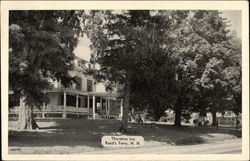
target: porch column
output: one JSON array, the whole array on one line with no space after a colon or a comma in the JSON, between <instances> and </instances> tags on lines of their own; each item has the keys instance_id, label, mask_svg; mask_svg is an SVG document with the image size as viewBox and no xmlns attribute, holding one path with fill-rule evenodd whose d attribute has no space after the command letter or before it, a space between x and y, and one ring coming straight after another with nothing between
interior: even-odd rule
<instances>
[{"instance_id":1,"label":"porch column","mask_svg":"<svg viewBox=\"0 0 250 161\"><path fill-rule=\"evenodd\" d=\"M88 115L90 113L89 109L90 101L89 95L88 94L87 103Z\"/></svg>"},{"instance_id":2,"label":"porch column","mask_svg":"<svg viewBox=\"0 0 250 161\"><path fill-rule=\"evenodd\" d=\"M43 102L42 113L42 118L45 118L44 112L45 110L45 102Z\"/></svg>"},{"instance_id":3,"label":"porch column","mask_svg":"<svg viewBox=\"0 0 250 161\"><path fill-rule=\"evenodd\" d=\"M45 102L43 102L42 111L42 118L45 118L44 112L45 110ZM45 89L43 92L45 96Z\"/></svg>"},{"instance_id":4,"label":"porch column","mask_svg":"<svg viewBox=\"0 0 250 161\"><path fill-rule=\"evenodd\" d=\"M95 95L93 95L93 104L92 102L93 108L93 119L95 119Z\"/></svg>"},{"instance_id":5,"label":"porch column","mask_svg":"<svg viewBox=\"0 0 250 161\"><path fill-rule=\"evenodd\" d=\"M110 112L110 99L108 99L108 107L107 112L109 118Z\"/></svg>"},{"instance_id":6,"label":"porch column","mask_svg":"<svg viewBox=\"0 0 250 161\"><path fill-rule=\"evenodd\" d=\"M79 104L78 98L79 100L78 94L76 94L76 106L77 116L79 119L79 116L78 105L79 107L78 102Z\"/></svg>"},{"instance_id":7,"label":"porch column","mask_svg":"<svg viewBox=\"0 0 250 161\"><path fill-rule=\"evenodd\" d=\"M106 118L108 114L107 108L108 110L108 100L109 99L105 98L105 108Z\"/></svg>"},{"instance_id":8,"label":"porch column","mask_svg":"<svg viewBox=\"0 0 250 161\"><path fill-rule=\"evenodd\" d=\"M100 108L102 114L103 111L102 110L103 105L102 107L102 104L103 100L101 96L100 98L100 102L101 106L100 105L101 110Z\"/></svg>"},{"instance_id":9,"label":"porch column","mask_svg":"<svg viewBox=\"0 0 250 161\"><path fill-rule=\"evenodd\" d=\"M64 96L63 109L63 118L66 118L66 92L64 90Z\"/></svg>"},{"instance_id":10,"label":"porch column","mask_svg":"<svg viewBox=\"0 0 250 161\"><path fill-rule=\"evenodd\" d=\"M123 115L123 99L121 99L120 112L120 117L124 116Z\"/></svg>"}]
</instances>

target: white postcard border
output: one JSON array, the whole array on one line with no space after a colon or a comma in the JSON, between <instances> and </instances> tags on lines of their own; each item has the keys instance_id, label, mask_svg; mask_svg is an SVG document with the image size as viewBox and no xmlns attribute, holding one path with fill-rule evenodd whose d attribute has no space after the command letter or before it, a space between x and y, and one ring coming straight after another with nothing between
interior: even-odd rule
<instances>
[{"instance_id":1,"label":"white postcard border","mask_svg":"<svg viewBox=\"0 0 250 161\"><path fill-rule=\"evenodd\" d=\"M1 112L2 120L2 156L4 160L181 160L179 159L189 160L249 160L249 69L249 24L248 17L249 7L247 1L201 1L203 2L195 1L72 1L74 2L66 1L2 1L1 4L1 99L2 103L1 106L2 114ZM8 98L8 10L29 10L31 9L35 10L48 9L61 9L59 10L68 9L186 9L190 10L199 9L228 10L242 10L242 52L242 80L243 84L242 88L243 98L243 107L242 111L243 115L242 122L243 122L242 141L242 154L233 154L218 155L214 154L204 155L183 154L169 155L149 155L145 154L137 155L121 155L117 154L109 155L35 155L9 155L8 152Z\"/></svg>"}]
</instances>

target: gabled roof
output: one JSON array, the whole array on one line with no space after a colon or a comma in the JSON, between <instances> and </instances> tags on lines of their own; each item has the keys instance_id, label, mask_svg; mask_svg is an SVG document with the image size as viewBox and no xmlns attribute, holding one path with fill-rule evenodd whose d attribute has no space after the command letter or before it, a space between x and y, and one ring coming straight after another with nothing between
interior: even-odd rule
<instances>
[{"instance_id":1,"label":"gabled roof","mask_svg":"<svg viewBox=\"0 0 250 161\"><path fill-rule=\"evenodd\" d=\"M75 55L75 59L81 60L82 61L86 63L88 63L90 62L86 60Z\"/></svg>"}]
</instances>

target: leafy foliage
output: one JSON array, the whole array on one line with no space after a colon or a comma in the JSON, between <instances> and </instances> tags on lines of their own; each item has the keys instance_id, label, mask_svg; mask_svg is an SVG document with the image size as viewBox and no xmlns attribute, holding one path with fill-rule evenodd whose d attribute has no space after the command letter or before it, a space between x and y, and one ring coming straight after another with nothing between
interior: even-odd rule
<instances>
[{"instance_id":1,"label":"leafy foliage","mask_svg":"<svg viewBox=\"0 0 250 161\"><path fill-rule=\"evenodd\" d=\"M116 14L112 11L102 11L98 12L92 11L90 18L91 20L89 24L89 36L92 42L92 61L100 65L100 69L95 71L97 80L103 81L107 83L114 84L124 87L122 95L125 97L125 88L129 88L129 92L131 95L130 105L137 107L135 110L142 110L146 108L153 111L154 115L159 118L175 99L174 94L174 83L175 76L174 71L174 67L171 61L170 55L171 51L168 43L171 39L170 35L171 19L167 17L169 13L162 11L158 14L154 15L149 11L140 11L131 10L127 11L124 11L120 14ZM129 80L129 86L125 83Z\"/></svg>"},{"instance_id":2,"label":"leafy foliage","mask_svg":"<svg viewBox=\"0 0 250 161\"><path fill-rule=\"evenodd\" d=\"M176 114L176 125L180 126L181 116L182 115L188 118L191 112L200 112L201 115L205 115L208 110L217 112L232 109L239 109L230 106L236 104L239 108L241 104L241 69L240 58L241 52L240 41L235 39L235 37L229 33L228 26L224 19L220 16L220 12L212 10L186 11L141 11L130 10L119 13L115 13L115 11L92 11L89 18L88 29L89 36L92 42L92 61L100 65L100 70L95 70L96 77L99 81L103 81L111 87L126 86L126 80L129 81L130 104L138 110L147 110L157 118L163 115L166 109L170 108L174 110ZM129 79L127 73L130 73Z\"/></svg>"},{"instance_id":3,"label":"leafy foliage","mask_svg":"<svg viewBox=\"0 0 250 161\"><path fill-rule=\"evenodd\" d=\"M49 80L60 80L66 87L73 79L68 75L68 71L72 69L72 62L74 55L73 50L77 44L77 41L82 31L81 23L84 18L83 11L45 11L26 11L10 11L9 20L9 41L9 79L10 89L16 94L24 97L26 105L33 107L40 107L44 101L47 102L49 98L45 95L44 91L51 88L51 84Z\"/></svg>"}]
</instances>

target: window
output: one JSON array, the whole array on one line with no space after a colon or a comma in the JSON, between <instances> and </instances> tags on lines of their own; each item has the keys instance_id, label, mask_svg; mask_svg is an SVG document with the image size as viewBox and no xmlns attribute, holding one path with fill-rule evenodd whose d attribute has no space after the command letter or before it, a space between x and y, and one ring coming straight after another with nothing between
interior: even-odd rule
<instances>
[{"instance_id":1,"label":"window","mask_svg":"<svg viewBox=\"0 0 250 161\"><path fill-rule=\"evenodd\" d=\"M107 110L110 110L108 108L110 107L108 105L110 105L111 101L112 100L108 101L107 100Z\"/></svg>"},{"instance_id":2,"label":"window","mask_svg":"<svg viewBox=\"0 0 250 161\"><path fill-rule=\"evenodd\" d=\"M76 96L70 95L66 95L66 106L74 106L75 108L76 104Z\"/></svg>"},{"instance_id":3,"label":"window","mask_svg":"<svg viewBox=\"0 0 250 161\"><path fill-rule=\"evenodd\" d=\"M20 97L16 96L13 94L9 94L9 107L20 106Z\"/></svg>"},{"instance_id":4,"label":"window","mask_svg":"<svg viewBox=\"0 0 250 161\"><path fill-rule=\"evenodd\" d=\"M88 92L92 92L93 90L93 81L91 80L87 80L87 90Z\"/></svg>"},{"instance_id":5,"label":"window","mask_svg":"<svg viewBox=\"0 0 250 161\"><path fill-rule=\"evenodd\" d=\"M102 110L105 110L106 104L106 99L103 99L102 102L102 106L101 104Z\"/></svg>"},{"instance_id":6,"label":"window","mask_svg":"<svg viewBox=\"0 0 250 161\"><path fill-rule=\"evenodd\" d=\"M89 101L89 107L92 108L93 106L93 98L90 98Z\"/></svg>"},{"instance_id":7,"label":"window","mask_svg":"<svg viewBox=\"0 0 250 161\"><path fill-rule=\"evenodd\" d=\"M76 89L82 89L82 79L79 77L74 78L76 79Z\"/></svg>"},{"instance_id":8,"label":"window","mask_svg":"<svg viewBox=\"0 0 250 161\"><path fill-rule=\"evenodd\" d=\"M78 97L78 107L82 107L81 104L81 99L82 98Z\"/></svg>"},{"instance_id":9,"label":"window","mask_svg":"<svg viewBox=\"0 0 250 161\"><path fill-rule=\"evenodd\" d=\"M76 107L76 96L72 95L68 95L67 93L66 98L66 106L72 106ZM64 96L65 95L61 94L61 105L65 104L64 103Z\"/></svg>"},{"instance_id":10,"label":"window","mask_svg":"<svg viewBox=\"0 0 250 161\"><path fill-rule=\"evenodd\" d=\"M84 103L84 107L87 107L88 105L88 97L84 97L84 101L85 99Z\"/></svg>"},{"instance_id":11,"label":"window","mask_svg":"<svg viewBox=\"0 0 250 161\"><path fill-rule=\"evenodd\" d=\"M61 98L60 101L61 99L60 105L64 105L64 94L61 94Z\"/></svg>"}]
</instances>

